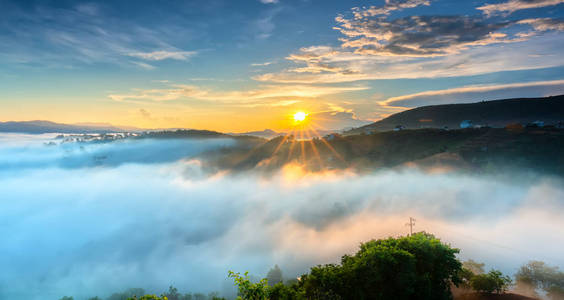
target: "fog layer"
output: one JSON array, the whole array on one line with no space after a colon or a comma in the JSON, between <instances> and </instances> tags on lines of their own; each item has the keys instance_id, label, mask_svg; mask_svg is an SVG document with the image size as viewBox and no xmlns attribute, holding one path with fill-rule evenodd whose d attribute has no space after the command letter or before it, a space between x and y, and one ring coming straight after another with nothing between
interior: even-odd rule
<instances>
[{"instance_id":1,"label":"fog layer","mask_svg":"<svg viewBox=\"0 0 564 300\"><path fill-rule=\"evenodd\" d=\"M383 171L361 175L346 171L306 172L298 165L288 165L272 176L265 177L252 172L207 174L202 171L198 154L205 150L228 146L231 140L141 140L103 144L61 145L45 146L52 136L1 135L0 140L0 266L0 299L57 299L65 295L74 295L76 300L95 295L105 297L111 292L131 287L142 287L150 291L162 292L172 283L181 290L194 292L231 291L225 278L228 270L247 271L263 277L271 266L279 264L287 277L299 275L314 264L336 262L342 254L355 251L359 243L370 239L405 234L409 231L404 225L410 216L417 218L415 229L433 233L454 246L462 249L461 258L472 258L511 274L523 263L535 258L564 268L564 220L559 216L564 208L564 186L561 179L545 177L522 177L517 173L494 177L440 172L430 173L415 170ZM92 163L93 156L104 155L103 163Z\"/></svg>"}]
</instances>

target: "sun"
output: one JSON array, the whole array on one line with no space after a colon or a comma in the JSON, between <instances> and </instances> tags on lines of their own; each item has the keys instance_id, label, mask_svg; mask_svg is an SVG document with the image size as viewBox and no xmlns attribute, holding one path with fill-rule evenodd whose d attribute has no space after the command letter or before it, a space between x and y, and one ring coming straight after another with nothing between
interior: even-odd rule
<instances>
[{"instance_id":1,"label":"sun","mask_svg":"<svg viewBox=\"0 0 564 300\"><path fill-rule=\"evenodd\" d=\"M302 111L297 111L293 116L295 122L303 122L305 120L308 115L308 114Z\"/></svg>"}]
</instances>

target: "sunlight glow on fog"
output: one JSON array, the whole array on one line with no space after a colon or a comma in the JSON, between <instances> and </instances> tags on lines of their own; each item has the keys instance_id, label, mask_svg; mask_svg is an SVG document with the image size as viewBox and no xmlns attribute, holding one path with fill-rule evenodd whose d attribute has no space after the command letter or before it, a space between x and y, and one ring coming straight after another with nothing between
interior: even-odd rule
<instances>
[{"instance_id":1,"label":"sunlight glow on fog","mask_svg":"<svg viewBox=\"0 0 564 300\"><path fill-rule=\"evenodd\" d=\"M429 174L414 170L378 172L362 176L349 171L309 173L292 164L269 178L255 173L206 175L199 167L198 152L230 144L225 140L148 140L85 146L82 150L73 149L70 154L64 146L45 146L46 136L10 136L8 144L5 135L0 137L0 234L3 238L0 254L0 298L57 299L64 295L75 295L75 299L96 295L101 296L130 287L142 287L155 292L162 292L172 283L182 291L201 292L230 290L225 279L227 270L247 271L263 277L273 264L279 264L287 276L299 275L314 264L336 262L342 254L354 252L360 242L375 238L404 234L408 231L404 224L410 215L418 219L415 229L431 232L462 250L461 257L483 261L510 274L529 259L540 259L564 267L561 251L564 247L564 221L558 214L564 207L564 189L561 180L551 178L525 179L516 174L496 178L448 173ZM107 154L109 165L91 166L92 155ZM130 157L131 149L146 154L141 160ZM71 167L61 161L72 161Z\"/></svg>"}]
</instances>

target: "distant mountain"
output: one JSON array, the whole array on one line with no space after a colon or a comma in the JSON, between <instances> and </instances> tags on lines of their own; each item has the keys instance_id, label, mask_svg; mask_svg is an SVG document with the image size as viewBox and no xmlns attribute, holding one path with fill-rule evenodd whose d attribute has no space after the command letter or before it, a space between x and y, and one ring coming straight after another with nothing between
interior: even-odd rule
<instances>
[{"instance_id":1,"label":"distant mountain","mask_svg":"<svg viewBox=\"0 0 564 300\"><path fill-rule=\"evenodd\" d=\"M485 101L473 103L424 106L394 114L377 122L348 131L346 134L355 134L373 131L389 131L400 125L407 129L426 128L440 128L444 127L459 128L462 121L469 120L475 125L487 125L493 127L503 127L514 122L524 124L539 120L551 125L564 120L564 95L540 98L525 98Z\"/></svg>"},{"instance_id":2,"label":"distant mountain","mask_svg":"<svg viewBox=\"0 0 564 300\"><path fill-rule=\"evenodd\" d=\"M48 133L98 133L117 132L132 131L113 126L109 124L78 124L74 125L57 123L49 121L35 120L37 121L16 121L0 122L0 132L27 133L35 134Z\"/></svg>"},{"instance_id":3,"label":"distant mountain","mask_svg":"<svg viewBox=\"0 0 564 300\"><path fill-rule=\"evenodd\" d=\"M240 133L234 133L231 135L246 136L252 136L270 139L271 138L283 135L286 133L282 133L274 131L270 129L264 129L266 130L259 131L255 131Z\"/></svg>"}]
</instances>

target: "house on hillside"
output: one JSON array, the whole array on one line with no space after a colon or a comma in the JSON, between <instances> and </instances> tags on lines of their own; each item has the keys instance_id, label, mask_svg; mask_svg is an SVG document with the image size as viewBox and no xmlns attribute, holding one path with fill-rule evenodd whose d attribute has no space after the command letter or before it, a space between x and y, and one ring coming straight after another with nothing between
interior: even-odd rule
<instances>
[{"instance_id":1,"label":"house on hillside","mask_svg":"<svg viewBox=\"0 0 564 300\"><path fill-rule=\"evenodd\" d=\"M540 128L544 127L545 124L544 121L537 120L537 121L532 122L527 124L527 127Z\"/></svg>"},{"instance_id":2,"label":"house on hillside","mask_svg":"<svg viewBox=\"0 0 564 300\"><path fill-rule=\"evenodd\" d=\"M460 128L472 128L473 126L473 122L470 120L465 120L460 123Z\"/></svg>"},{"instance_id":3,"label":"house on hillside","mask_svg":"<svg viewBox=\"0 0 564 300\"><path fill-rule=\"evenodd\" d=\"M340 135L336 133L332 133L327 135L323 138L328 141L332 141L339 137L340 137Z\"/></svg>"},{"instance_id":4,"label":"house on hillside","mask_svg":"<svg viewBox=\"0 0 564 300\"><path fill-rule=\"evenodd\" d=\"M405 129L406 128L402 125L398 125L392 130L396 131L400 131Z\"/></svg>"}]
</instances>

